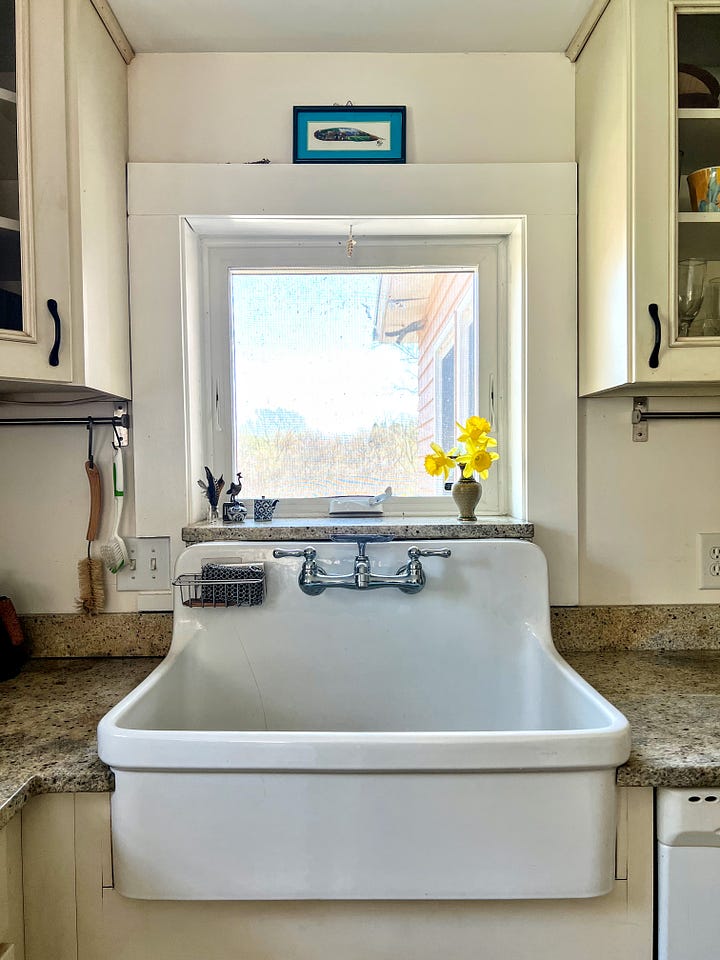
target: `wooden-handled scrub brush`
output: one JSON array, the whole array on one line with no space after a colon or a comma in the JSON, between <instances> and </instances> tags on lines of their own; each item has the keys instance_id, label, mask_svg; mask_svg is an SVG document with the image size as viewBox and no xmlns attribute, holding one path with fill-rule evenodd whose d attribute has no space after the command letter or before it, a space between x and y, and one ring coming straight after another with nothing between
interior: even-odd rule
<instances>
[{"instance_id":1,"label":"wooden-handled scrub brush","mask_svg":"<svg viewBox=\"0 0 720 960\"><path fill-rule=\"evenodd\" d=\"M97 538L100 523L102 500L101 476L93 457L93 432L92 419L88 424L89 435L88 450L88 458L85 464L85 469L88 477L90 494L90 513L86 537L87 543L87 556L78 562L79 597L76 603L79 611L91 615L101 612L105 603L105 595L103 577L103 565L101 560L91 557L91 545Z\"/></svg>"}]
</instances>

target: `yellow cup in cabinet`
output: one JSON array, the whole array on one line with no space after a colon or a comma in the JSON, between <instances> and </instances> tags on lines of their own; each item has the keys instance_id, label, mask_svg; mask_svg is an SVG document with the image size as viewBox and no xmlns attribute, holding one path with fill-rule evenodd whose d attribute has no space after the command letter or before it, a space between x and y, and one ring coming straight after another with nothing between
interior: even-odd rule
<instances>
[{"instance_id":1,"label":"yellow cup in cabinet","mask_svg":"<svg viewBox=\"0 0 720 960\"><path fill-rule=\"evenodd\" d=\"M712 166L695 171L687 176L692 212L715 213L720 213L720 167Z\"/></svg>"}]
</instances>

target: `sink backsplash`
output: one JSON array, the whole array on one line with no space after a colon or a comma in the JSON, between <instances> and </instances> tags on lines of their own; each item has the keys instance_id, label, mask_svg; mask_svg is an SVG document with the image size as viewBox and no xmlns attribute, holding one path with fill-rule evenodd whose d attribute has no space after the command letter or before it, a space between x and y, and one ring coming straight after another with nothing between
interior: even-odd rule
<instances>
[{"instance_id":1,"label":"sink backsplash","mask_svg":"<svg viewBox=\"0 0 720 960\"><path fill-rule=\"evenodd\" d=\"M27 615L20 618L29 646L31 656L36 658L91 657L163 657L168 651L172 634L172 613L108 613L90 617L78 614L55 614Z\"/></svg>"},{"instance_id":2,"label":"sink backsplash","mask_svg":"<svg viewBox=\"0 0 720 960\"><path fill-rule=\"evenodd\" d=\"M689 604L685 605L636 605L551 607L551 624L554 641L560 652L570 652L613 650L650 650L663 651L699 649L720 649L720 604Z\"/></svg>"}]
</instances>

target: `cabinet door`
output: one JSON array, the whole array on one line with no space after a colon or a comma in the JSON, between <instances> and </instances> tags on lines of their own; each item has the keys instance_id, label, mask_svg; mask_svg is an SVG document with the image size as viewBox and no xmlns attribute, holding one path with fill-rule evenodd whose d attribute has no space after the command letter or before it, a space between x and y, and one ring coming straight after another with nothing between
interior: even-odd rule
<instances>
[{"instance_id":1,"label":"cabinet door","mask_svg":"<svg viewBox=\"0 0 720 960\"><path fill-rule=\"evenodd\" d=\"M720 109L679 109L678 63L717 70L720 35L720 4L709 2L700 10L696 4L681 0L663 6L651 0L634 0L635 17L634 32L635 137L633 159L633 180L635 191L635 380L658 380L675 384L720 384L720 336L706 336L702 333L709 302L707 280L720 274L720 213L690 213L686 176L698 167L720 164ZM689 336L685 335L678 316L679 262L692 257L708 261L704 304ZM648 375L646 364L652 350L652 323L648 315L648 304L658 303L662 328L662 342L657 371ZM656 108L656 102L668 104L664 112ZM666 219L660 212L667 206Z\"/></svg>"},{"instance_id":2,"label":"cabinet door","mask_svg":"<svg viewBox=\"0 0 720 960\"><path fill-rule=\"evenodd\" d=\"M577 152L579 168L579 294L580 394L587 395L613 390L656 393L720 391L720 336L682 336L678 320L678 261L691 257L710 260L708 276L720 276L720 213L695 214L681 210L686 192L685 178L693 165L720 164L720 109L711 110L704 127L678 112L678 63L685 57L718 71L716 51L720 44L720 3L711 0L700 9L690 0L611 0L577 62L576 87ZM712 21L690 30L691 18ZM659 350L655 352L656 326L653 313L659 322ZM683 150L687 139L694 149ZM703 42L703 28L709 35Z\"/></svg>"},{"instance_id":3,"label":"cabinet door","mask_svg":"<svg viewBox=\"0 0 720 960\"><path fill-rule=\"evenodd\" d=\"M628 287L630 272L631 195L629 169L631 117L630 34L630 0L611 0L576 63L576 150L578 165L578 233L579 387L581 395L592 394L628 383L631 375L630 305Z\"/></svg>"},{"instance_id":4,"label":"cabinet door","mask_svg":"<svg viewBox=\"0 0 720 960\"><path fill-rule=\"evenodd\" d=\"M630 378L632 382L664 382L681 379L674 343L674 315L671 296L674 272L674 233L677 190L672 180L675 164L671 162L675 100L673 16L672 5L650 0L632 0L630 44L632 115L630 142L630 164L632 213L630 239L632 267L628 277L631 307L631 357ZM655 325L650 310L650 304L656 304L660 325L660 347L657 367L650 366L655 340Z\"/></svg>"},{"instance_id":5,"label":"cabinet door","mask_svg":"<svg viewBox=\"0 0 720 960\"><path fill-rule=\"evenodd\" d=\"M673 121L671 132L677 136L671 143L671 157L677 159L678 175L676 179L677 191L674 209L676 228L675 264L687 262L689 258L706 263L702 302L696 315L696 308L688 312L696 318L688 324L678 321L672 359L678 378L691 370L700 381L720 381L720 306L718 295L720 282L712 282L720 277L720 204L703 202L694 211L688 187L688 177L693 171L718 167L720 163L720 75L718 50L720 46L720 5L716 2L699 6L678 0L672 25L677 64L689 64L684 73L690 70L703 76L711 89L708 103L700 106L695 97L682 99L673 91ZM687 278L678 267L671 293L679 314L680 294L688 289Z\"/></svg>"},{"instance_id":6,"label":"cabinet door","mask_svg":"<svg viewBox=\"0 0 720 960\"><path fill-rule=\"evenodd\" d=\"M66 92L65 83L65 12L62 0L45 0L41 3L16 0L15 13L17 112L17 151L19 250L21 255L22 319L20 329L0 331L0 379L31 380L41 382L69 382L72 378L72 344L68 218L68 188ZM49 299L56 303L60 329L59 349L51 356L56 340L56 321L48 307Z\"/></svg>"},{"instance_id":7,"label":"cabinet door","mask_svg":"<svg viewBox=\"0 0 720 960\"><path fill-rule=\"evenodd\" d=\"M20 817L16 816L7 826L0 830L0 960L22 960L24 953L22 878L22 863Z\"/></svg>"},{"instance_id":8,"label":"cabinet door","mask_svg":"<svg viewBox=\"0 0 720 960\"><path fill-rule=\"evenodd\" d=\"M76 334L74 380L88 387L124 398L130 398L130 369L126 173L127 147L127 88L126 65L90 0L71 0L67 4L70 20L67 75L74 109L70 119L75 170L70 188L78 193L71 224L72 261L75 272L72 288L80 291L75 303Z\"/></svg>"}]
</instances>

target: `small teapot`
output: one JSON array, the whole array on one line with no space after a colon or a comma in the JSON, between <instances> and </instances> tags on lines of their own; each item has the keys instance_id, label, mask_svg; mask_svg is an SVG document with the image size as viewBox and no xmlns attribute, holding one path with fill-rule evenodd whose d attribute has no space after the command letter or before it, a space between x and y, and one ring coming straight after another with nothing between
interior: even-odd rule
<instances>
[{"instance_id":1,"label":"small teapot","mask_svg":"<svg viewBox=\"0 0 720 960\"><path fill-rule=\"evenodd\" d=\"M253 510L254 520L258 522L272 521L274 511L279 501L278 499L273 500L263 497L253 501Z\"/></svg>"}]
</instances>

